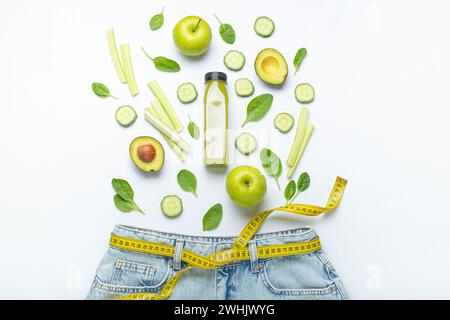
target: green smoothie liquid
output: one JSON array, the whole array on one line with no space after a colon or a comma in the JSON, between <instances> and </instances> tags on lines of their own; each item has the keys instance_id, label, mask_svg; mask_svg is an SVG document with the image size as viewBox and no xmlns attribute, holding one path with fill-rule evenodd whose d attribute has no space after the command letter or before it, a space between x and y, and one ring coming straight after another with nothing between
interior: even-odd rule
<instances>
[{"instance_id":1,"label":"green smoothie liquid","mask_svg":"<svg viewBox=\"0 0 450 320\"><path fill-rule=\"evenodd\" d=\"M206 84L206 89L204 99L204 161L207 166L220 166L228 164L228 105L229 101L226 86L226 82L222 80L209 80Z\"/></svg>"}]
</instances>

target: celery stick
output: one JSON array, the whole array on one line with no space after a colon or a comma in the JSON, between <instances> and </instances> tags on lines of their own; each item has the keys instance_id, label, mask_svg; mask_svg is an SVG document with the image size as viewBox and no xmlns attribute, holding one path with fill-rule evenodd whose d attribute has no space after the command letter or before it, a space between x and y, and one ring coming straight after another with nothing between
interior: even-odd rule
<instances>
[{"instance_id":1,"label":"celery stick","mask_svg":"<svg viewBox=\"0 0 450 320\"><path fill-rule=\"evenodd\" d=\"M191 151L191 149L190 145L181 138L177 133L172 130L159 120L150 113L151 112L146 111L145 114L145 119L157 129L162 133L164 134L179 146L183 151L187 152Z\"/></svg>"},{"instance_id":2,"label":"celery stick","mask_svg":"<svg viewBox=\"0 0 450 320\"><path fill-rule=\"evenodd\" d=\"M301 110L298 122L298 124L293 144L290 151L287 161L286 160L288 166L293 166L293 165L298 154L300 149L309 119L309 111L307 108L303 107Z\"/></svg>"},{"instance_id":3,"label":"celery stick","mask_svg":"<svg viewBox=\"0 0 450 320\"><path fill-rule=\"evenodd\" d=\"M156 113L155 114L151 113L154 115L163 123L172 130L174 131L174 128L163 108L159 102L159 100L155 98L151 103L152 107L146 110L152 110ZM186 159L184 152L171 140L164 135L163 135L166 139L166 140L177 155L178 156L180 160L184 162ZM176 149L172 146L176 146ZM178 152L180 151L181 153Z\"/></svg>"},{"instance_id":4,"label":"celery stick","mask_svg":"<svg viewBox=\"0 0 450 320\"><path fill-rule=\"evenodd\" d=\"M163 123L167 126L173 131L175 131L175 128L172 123L170 119L161 104L157 98L156 98L151 101L151 104L154 109Z\"/></svg>"},{"instance_id":5,"label":"celery stick","mask_svg":"<svg viewBox=\"0 0 450 320\"><path fill-rule=\"evenodd\" d=\"M179 159L183 162L185 162L186 158L185 154L176 143L171 140L167 136L163 134L164 139L169 145ZM164 118L160 117L160 114L156 111L154 107L150 108L145 109L153 115L153 116L161 121L165 124L169 126L168 123L166 123ZM170 120L169 123L170 125Z\"/></svg>"},{"instance_id":6,"label":"celery stick","mask_svg":"<svg viewBox=\"0 0 450 320\"><path fill-rule=\"evenodd\" d=\"M107 31L107 38L110 54L113 61L114 66L122 83L126 83L127 82L126 78L121 61L120 60L117 48L115 36L114 31L114 29L111 29Z\"/></svg>"},{"instance_id":7,"label":"celery stick","mask_svg":"<svg viewBox=\"0 0 450 320\"><path fill-rule=\"evenodd\" d=\"M183 125L180 120L178 116L175 112L173 108L162 90L159 85L156 81L151 81L148 85L149 88L157 99L158 99L171 121L176 132L179 133L183 130Z\"/></svg>"},{"instance_id":8,"label":"celery stick","mask_svg":"<svg viewBox=\"0 0 450 320\"><path fill-rule=\"evenodd\" d=\"M298 165L299 162L303 154L311 136L314 129L314 128L313 124L309 123L308 123L306 127L305 135L301 144L301 146L294 163L289 170L286 176L290 179Z\"/></svg>"},{"instance_id":9,"label":"celery stick","mask_svg":"<svg viewBox=\"0 0 450 320\"><path fill-rule=\"evenodd\" d=\"M127 42L127 44L121 44L120 47L121 54L123 66L127 82L131 95L134 96L138 95L139 93L136 82L134 74L131 56L130 46Z\"/></svg>"}]
</instances>

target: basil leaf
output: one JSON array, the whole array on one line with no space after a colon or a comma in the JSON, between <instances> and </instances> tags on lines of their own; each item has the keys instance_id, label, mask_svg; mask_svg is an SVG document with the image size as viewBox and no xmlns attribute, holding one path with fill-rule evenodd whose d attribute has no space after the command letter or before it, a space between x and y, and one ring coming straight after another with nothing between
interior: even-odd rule
<instances>
[{"instance_id":1,"label":"basil leaf","mask_svg":"<svg viewBox=\"0 0 450 320\"><path fill-rule=\"evenodd\" d=\"M281 175L282 171L282 164L280 159L272 150L265 148L263 148L260 153L260 159L263 167L269 176L272 176L275 180L277 184L278 189L280 189L280 187L278 179Z\"/></svg>"},{"instance_id":2,"label":"basil leaf","mask_svg":"<svg viewBox=\"0 0 450 320\"><path fill-rule=\"evenodd\" d=\"M290 180L288 184L286 185L284 193L285 198L287 202L293 198L297 190L297 187L295 181L291 180Z\"/></svg>"},{"instance_id":3,"label":"basil leaf","mask_svg":"<svg viewBox=\"0 0 450 320\"><path fill-rule=\"evenodd\" d=\"M198 140L200 135L200 131L198 127L189 117L188 131L192 138Z\"/></svg>"},{"instance_id":4,"label":"basil leaf","mask_svg":"<svg viewBox=\"0 0 450 320\"><path fill-rule=\"evenodd\" d=\"M134 196L134 192L130 185L126 180L120 179L114 179L113 178L112 183L113 188L118 195L123 199L126 201L133 201Z\"/></svg>"},{"instance_id":5,"label":"basil leaf","mask_svg":"<svg viewBox=\"0 0 450 320\"><path fill-rule=\"evenodd\" d=\"M235 30L233 28L230 24L226 23L222 23L218 17L216 16L218 15L213 14L214 16L218 21L220 23L219 32L223 41L229 44L233 44L235 42L236 36Z\"/></svg>"},{"instance_id":6,"label":"basil leaf","mask_svg":"<svg viewBox=\"0 0 450 320\"><path fill-rule=\"evenodd\" d=\"M214 229L217 228L221 221L223 213L222 205L218 203L211 207L206 213L203 218L203 231L209 231Z\"/></svg>"},{"instance_id":7,"label":"basil leaf","mask_svg":"<svg viewBox=\"0 0 450 320\"><path fill-rule=\"evenodd\" d=\"M295 69L296 70L294 74L296 74L299 69L301 64L303 60L306 56L307 54L307 50L306 48L302 48L298 50L296 54L293 62Z\"/></svg>"},{"instance_id":8,"label":"basil leaf","mask_svg":"<svg viewBox=\"0 0 450 320\"><path fill-rule=\"evenodd\" d=\"M197 198L196 187L197 189L197 181L196 177L193 173L188 170L183 169L178 173L177 178L178 183L181 188L185 191L193 193Z\"/></svg>"},{"instance_id":9,"label":"basil leaf","mask_svg":"<svg viewBox=\"0 0 450 320\"><path fill-rule=\"evenodd\" d=\"M104 98L111 97L117 99L117 98L111 95L109 90L107 86L101 83L95 82L93 83L92 83L91 87L94 93L99 97Z\"/></svg>"},{"instance_id":10,"label":"basil leaf","mask_svg":"<svg viewBox=\"0 0 450 320\"><path fill-rule=\"evenodd\" d=\"M263 94L256 97L252 100L250 102L248 105L247 110L247 117L242 126L243 128L248 122L252 122L257 121L263 118L270 109L272 105L273 100L273 96L270 94Z\"/></svg>"},{"instance_id":11,"label":"basil leaf","mask_svg":"<svg viewBox=\"0 0 450 320\"><path fill-rule=\"evenodd\" d=\"M117 194L114 197L114 201L116 208L123 212L130 212L134 210L135 210L135 208L134 203L123 199L122 197Z\"/></svg>"},{"instance_id":12,"label":"basil leaf","mask_svg":"<svg viewBox=\"0 0 450 320\"><path fill-rule=\"evenodd\" d=\"M301 192L305 191L310 185L310 177L308 173L307 172L303 172L299 177L297 184L298 191Z\"/></svg>"},{"instance_id":13,"label":"basil leaf","mask_svg":"<svg viewBox=\"0 0 450 320\"><path fill-rule=\"evenodd\" d=\"M161 13L155 15L151 18L150 23L150 29L153 31L155 31L162 27L162 26L164 22L164 17L163 12L164 14L164 7L161 12Z\"/></svg>"},{"instance_id":14,"label":"basil leaf","mask_svg":"<svg viewBox=\"0 0 450 320\"><path fill-rule=\"evenodd\" d=\"M177 62L162 56L160 56L153 58L143 49L145 48L141 48L144 53L154 64L156 68L157 69L164 72L176 72L180 71L180 67L178 63Z\"/></svg>"}]
</instances>

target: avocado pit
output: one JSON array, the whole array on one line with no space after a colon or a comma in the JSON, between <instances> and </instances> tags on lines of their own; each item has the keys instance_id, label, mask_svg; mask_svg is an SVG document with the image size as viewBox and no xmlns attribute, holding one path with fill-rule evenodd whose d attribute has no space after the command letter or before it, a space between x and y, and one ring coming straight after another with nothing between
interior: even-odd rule
<instances>
[{"instance_id":1,"label":"avocado pit","mask_svg":"<svg viewBox=\"0 0 450 320\"><path fill-rule=\"evenodd\" d=\"M156 155L156 150L154 146L152 144L148 143L146 144L141 144L138 149L137 152L138 158L142 161L148 163L152 162L155 159Z\"/></svg>"}]
</instances>

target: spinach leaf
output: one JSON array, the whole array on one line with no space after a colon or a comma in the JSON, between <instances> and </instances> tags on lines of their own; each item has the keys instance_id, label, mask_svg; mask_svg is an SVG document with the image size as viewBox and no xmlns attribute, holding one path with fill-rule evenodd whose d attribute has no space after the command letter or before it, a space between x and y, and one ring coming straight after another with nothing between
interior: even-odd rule
<instances>
[{"instance_id":1,"label":"spinach leaf","mask_svg":"<svg viewBox=\"0 0 450 320\"><path fill-rule=\"evenodd\" d=\"M153 31L155 31L162 27L162 26L164 22L164 14L163 16L164 10L164 6L162 10L160 13L153 16L150 21L150 29Z\"/></svg>"},{"instance_id":2,"label":"spinach leaf","mask_svg":"<svg viewBox=\"0 0 450 320\"><path fill-rule=\"evenodd\" d=\"M154 64L156 68L157 69L164 72L176 72L180 71L180 67L178 63L177 62L162 56L160 56L153 58L143 49L145 48L141 48L144 53Z\"/></svg>"},{"instance_id":3,"label":"spinach leaf","mask_svg":"<svg viewBox=\"0 0 450 320\"><path fill-rule=\"evenodd\" d=\"M197 125L192 121L190 117L189 118L188 131L192 138L198 140L200 135L200 131Z\"/></svg>"},{"instance_id":4,"label":"spinach leaf","mask_svg":"<svg viewBox=\"0 0 450 320\"><path fill-rule=\"evenodd\" d=\"M263 94L256 97L252 100L250 102L248 105L247 110L247 117L242 126L243 128L248 122L252 122L257 121L263 118L270 109L272 105L273 100L273 96L270 94Z\"/></svg>"},{"instance_id":5,"label":"spinach leaf","mask_svg":"<svg viewBox=\"0 0 450 320\"><path fill-rule=\"evenodd\" d=\"M203 231L209 231L214 229L217 228L221 221L223 213L222 205L218 203L211 207L206 213L203 218Z\"/></svg>"},{"instance_id":6,"label":"spinach leaf","mask_svg":"<svg viewBox=\"0 0 450 320\"><path fill-rule=\"evenodd\" d=\"M280 159L272 150L265 148L263 148L260 153L260 159L263 167L269 176L271 176L275 179L278 189L280 189L280 187L278 179L281 175L282 171L282 164Z\"/></svg>"},{"instance_id":7,"label":"spinach leaf","mask_svg":"<svg viewBox=\"0 0 450 320\"><path fill-rule=\"evenodd\" d=\"M302 192L308 189L310 185L310 177L308 173L307 172L303 172L299 177L297 184L297 187L299 192Z\"/></svg>"},{"instance_id":8,"label":"spinach leaf","mask_svg":"<svg viewBox=\"0 0 450 320\"><path fill-rule=\"evenodd\" d=\"M296 194L297 188L295 181L291 180L290 180L288 184L286 185L285 189L284 194L286 201L287 204L294 196Z\"/></svg>"},{"instance_id":9,"label":"spinach leaf","mask_svg":"<svg viewBox=\"0 0 450 320\"><path fill-rule=\"evenodd\" d=\"M295 56L293 63L295 68L295 72L294 75L297 73L304 58L305 58L307 54L307 50L306 48L302 48L298 50Z\"/></svg>"},{"instance_id":10,"label":"spinach leaf","mask_svg":"<svg viewBox=\"0 0 450 320\"><path fill-rule=\"evenodd\" d=\"M183 169L177 175L177 180L180 187L185 191L190 192L196 196L197 197L196 189L197 187L197 180L195 175L191 172L189 170Z\"/></svg>"},{"instance_id":11,"label":"spinach leaf","mask_svg":"<svg viewBox=\"0 0 450 320\"><path fill-rule=\"evenodd\" d=\"M116 208L123 212L130 212L136 209L134 205L133 202L132 202L125 200L117 194L114 197L114 201Z\"/></svg>"},{"instance_id":12,"label":"spinach leaf","mask_svg":"<svg viewBox=\"0 0 450 320\"><path fill-rule=\"evenodd\" d=\"M216 16L218 15L213 14L214 16L218 21L220 23L219 32L223 41L229 44L233 44L235 42L236 36L235 30L233 28L230 24L226 23L222 23L218 17Z\"/></svg>"},{"instance_id":13,"label":"spinach leaf","mask_svg":"<svg viewBox=\"0 0 450 320\"><path fill-rule=\"evenodd\" d=\"M114 179L113 178L112 183L113 188L118 195L123 199L127 201L133 201L134 196L134 192L129 183L126 181L122 179Z\"/></svg>"},{"instance_id":14,"label":"spinach leaf","mask_svg":"<svg viewBox=\"0 0 450 320\"><path fill-rule=\"evenodd\" d=\"M236 36L233 27L229 24L221 24L219 31L223 40L227 43L229 44L233 44L235 41Z\"/></svg>"},{"instance_id":15,"label":"spinach leaf","mask_svg":"<svg viewBox=\"0 0 450 320\"><path fill-rule=\"evenodd\" d=\"M299 177L297 184L295 193L288 201L288 203L292 203L292 201L296 198L299 193L303 192L309 188L310 184L310 177L308 173L307 172L303 172ZM294 185L295 187L295 182Z\"/></svg>"},{"instance_id":16,"label":"spinach leaf","mask_svg":"<svg viewBox=\"0 0 450 320\"><path fill-rule=\"evenodd\" d=\"M94 93L99 97L104 98L111 97L115 99L117 99L117 97L111 95L109 90L107 86L101 83L95 82L91 84L91 86Z\"/></svg>"},{"instance_id":17,"label":"spinach leaf","mask_svg":"<svg viewBox=\"0 0 450 320\"><path fill-rule=\"evenodd\" d=\"M130 212L134 210L140 213L145 214L134 201L134 192L129 183L122 179L112 179L112 186L116 193L114 197L114 201L115 205L120 211L125 212Z\"/></svg>"},{"instance_id":18,"label":"spinach leaf","mask_svg":"<svg viewBox=\"0 0 450 320\"><path fill-rule=\"evenodd\" d=\"M159 55L158 57L153 58L153 61L157 69L164 72L176 72L180 71L180 67L178 63L177 62Z\"/></svg>"}]
</instances>

